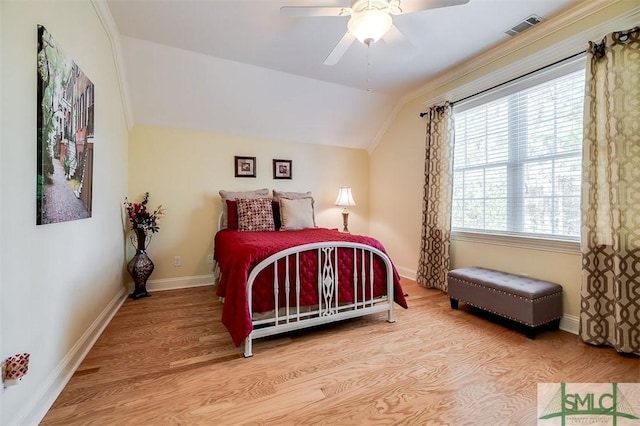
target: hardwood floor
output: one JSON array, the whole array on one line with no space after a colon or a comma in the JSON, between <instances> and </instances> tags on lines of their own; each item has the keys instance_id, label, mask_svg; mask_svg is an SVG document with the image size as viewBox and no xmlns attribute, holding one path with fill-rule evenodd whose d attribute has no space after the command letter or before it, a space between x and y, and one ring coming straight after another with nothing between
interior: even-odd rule
<instances>
[{"instance_id":1,"label":"hardwood floor","mask_svg":"<svg viewBox=\"0 0 640 426\"><path fill-rule=\"evenodd\" d=\"M536 425L537 382L639 382L640 362L637 357L623 357L611 349L592 347L580 342L577 336L561 331L544 331L533 340L462 305L459 310L451 310L447 296L436 290L423 289L410 280L402 280L410 309L397 308L395 325L386 322L384 313L331 326L255 341L253 358L243 359L242 349L235 347L220 320L221 307L211 287L157 292L150 298L126 301L44 418L43 425L67 425L260 424L331 424Z\"/></svg>"}]
</instances>

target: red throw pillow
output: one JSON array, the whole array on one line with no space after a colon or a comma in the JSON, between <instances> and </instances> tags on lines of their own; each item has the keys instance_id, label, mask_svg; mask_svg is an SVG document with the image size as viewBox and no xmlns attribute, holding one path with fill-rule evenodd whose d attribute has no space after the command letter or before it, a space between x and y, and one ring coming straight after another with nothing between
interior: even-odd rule
<instances>
[{"instance_id":1,"label":"red throw pillow","mask_svg":"<svg viewBox=\"0 0 640 426\"><path fill-rule=\"evenodd\" d=\"M279 230L281 226L280 207L280 205L278 201L272 201L272 206L274 221L275 230Z\"/></svg>"},{"instance_id":2,"label":"red throw pillow","mask_svg":"<svg viewBox=\"0 0 640 426\"><path fill-rule=\"evenodd\" d=\"M237 204L237 200L226 200L227 206L227 230L238 230L238 223Z\"/></svg>"}]
</instances>

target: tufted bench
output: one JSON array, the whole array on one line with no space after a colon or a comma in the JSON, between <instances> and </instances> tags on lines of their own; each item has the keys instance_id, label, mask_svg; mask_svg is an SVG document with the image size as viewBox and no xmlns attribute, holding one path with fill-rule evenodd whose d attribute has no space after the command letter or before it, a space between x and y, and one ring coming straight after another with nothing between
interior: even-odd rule
<instances>
[{"instance_id":1,"label":"tufted bench","mask_svg":"<svg viewBox=\"0 0 640 426\"><path fill-rule=\"evenodd\" d=\"M537 330L540 326L551 324L554 328L558 328L562 312L562 288L559 284L527 277L479 267L469 267L452 270L448 272L448 294L450 298L451 307L456 310L460 301L527 326L527 337L534 338Z\"/></svg>"}]
</instances>

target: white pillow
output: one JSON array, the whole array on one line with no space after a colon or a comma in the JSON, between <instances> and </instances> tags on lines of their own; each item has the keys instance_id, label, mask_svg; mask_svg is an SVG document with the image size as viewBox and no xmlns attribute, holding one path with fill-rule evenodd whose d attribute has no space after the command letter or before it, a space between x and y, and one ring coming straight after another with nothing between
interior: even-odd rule
<instances>
[{"instance_id":1,"label":"white pillow","mask_svg":"<svg viewBox=\"0 0 640 426\"><path fill-rule=\"evenodd\" d=\"M249 191L232 191L220 190L219 193L221 197L222 205L222 223L221 225L223 229L227 228L228 222L228 218L227 205L226 200L250 199L263 198L269 196L269 189L267 188L257 190Z\"/></svg>"},{"instance_id":2,"label":"white pillow","mask_svg":"<svg viewBox=\"0 0 640 426\"><path fill-rule=\"evenodd\" d=\"M296 199L305 198L313 198L312 192L311 191L305 192L289 192L279 191L274 189L273 192L273 200L278 202L280 198Z\"/></svg>"},{"instance_id":3,"label":"white pillow","mask_svg":"<svg viewBox=\"0 0 640 426\"><path fill-rule=\"evenodd\" d=\"M296 230L316 227L314 215L314 203L313 198L308 198L290 199L281 197L279 201L280 205L281 222L281 226L280 230Z\"/></svg>"}]
</instances>

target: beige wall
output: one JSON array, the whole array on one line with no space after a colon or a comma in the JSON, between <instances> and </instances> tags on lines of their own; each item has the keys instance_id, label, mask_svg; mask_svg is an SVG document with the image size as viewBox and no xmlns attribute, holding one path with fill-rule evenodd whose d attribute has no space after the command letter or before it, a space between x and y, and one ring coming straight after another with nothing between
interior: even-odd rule
<instances>
[{"instance_id":1,"label":"beige wall","mask_svg":"<svg viewBox=\"0 0 640 426\"><path fill-rule=\"evenodd\" d=\"M371 207L370 222L370 230L373 236L385 242L385 247L402 275L414 277L417 265L421 227L421 220L424 174L425 124L417 115L425 109L420 102L414 102L404 106L370 157L370 187L371 191L370 202Z\"/></svg>"},{"instance_id":2,"label":"beige wall","mask_svg":"<svg viewBox=\"0 0 640 426\"><path fill-rule=\"evenodd\" d=\"M144 126L137 126L130 132L129 155L129 197L138 200L145 191L150 192L150 205L154 208L161 203L166 209L166 216L160 220L160 232L154 235L148 252L156 267L150 279L150 289L154 281L166 279L186 279L211 274L211 265L207 264L207 254L212 252L212 243L221 206L218 190L249 190L263 188L302 192L313 191L317 226L342 229L341 208L333 205L341 185L351 186L357 206L350 208L350 230L354 233L368 234L368 218L369 212L368 153L364 150L258 139L187 130ZM234 178L234 155L257 156L257 178ZM292 159L292 180L273 180L272 175L272 159ZM174 256L182 256L182 267L173 267ZM129 257L133 251L129 245Z\"/></svg>"},{"instance_id":3,"label":"beige wall","mask_svg":"<svg viewBox=\"0 0 640 426\"><path fill-rule=\"evenodd\" d=\"M373 236L385 240L387 249L401 272L410 276L415 274L419 258L424 162L425 121L417 115L427 109L423 102L440 97L446 98L448 93L473 81L502 70L504 66L525 59L530 55L568 39L594 26L637 8L637 2L629 1L616 2L583 20L577 21L560 30L544 36L529 45L484 66L478 67L462 77L434 89L404 104L372 154L370 164L371 200L370 230ZM537 250L510 248L502 246L458 241L452 241L452 268L474 265L491 267L514 273L523 273L557 282L563 285L565 291L564 308L566 314L577 316L579 312L580 258L579 253L569 254ZM585 48L588 39L583 40Z\"/></svg>"},{"instance_id":4,"label":"beige wall","mask_svg":"<svg viewBox=\"0 0 640 426\"><path fill-rule=\"evenodd\" d=\"M2 0L0 85L2 89L0 125L1 138L0 177L2 198L1 215L1 293L0 326L2 337L2 359L17 353L31 353L30 370L20 384L6 389L1 388L0 425L37 424L48 397L55 393L67 361L66 357L104 309L123 290L122 269L124 258L122 225L119 206L126 193L127 171L127 132L110 42L91 2L11 1ZM35 226L36 148L36 76L37 24L44 25L64 52L72 58L95 85L96 104L92 218L39 226Z\"/></svg>"}]
</instances>

